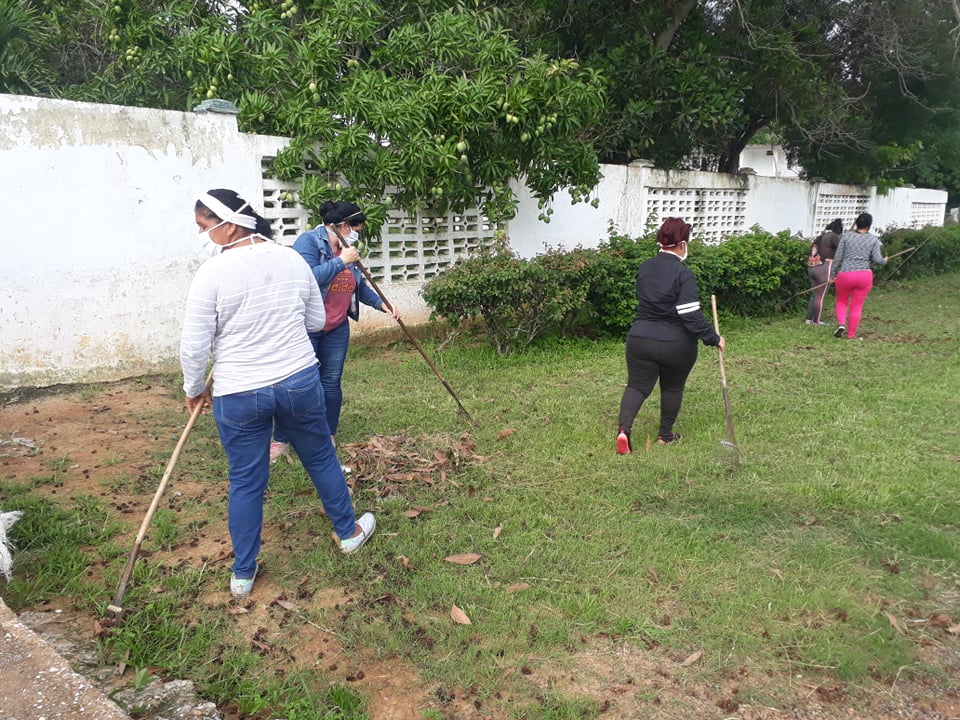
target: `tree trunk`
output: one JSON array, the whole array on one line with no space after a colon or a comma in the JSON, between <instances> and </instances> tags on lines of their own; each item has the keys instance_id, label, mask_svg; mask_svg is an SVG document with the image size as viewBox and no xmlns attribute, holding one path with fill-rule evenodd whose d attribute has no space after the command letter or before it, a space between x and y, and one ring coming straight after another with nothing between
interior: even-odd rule
<instances>
[{"instance_id":1,"label":"tree trunk","mask_svg":"<svg viewBox=\"0 0 960 720\"><path fill-rule=\"evenodd\" d=\"M654 44L657 49L666 50L672 42L676 33L682 24L696 5L698 0L678 0L673 4L670 22L667 27L657 35Z\"/></svg>"}]
</instances>

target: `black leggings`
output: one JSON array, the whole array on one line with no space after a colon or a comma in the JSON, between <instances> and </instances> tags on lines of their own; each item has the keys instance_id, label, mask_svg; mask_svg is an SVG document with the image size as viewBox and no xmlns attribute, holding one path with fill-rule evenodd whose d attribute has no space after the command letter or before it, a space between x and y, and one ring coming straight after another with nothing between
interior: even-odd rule
<instances>
[{"instance_id":1,"label":"black leggings","mask_svg":"<svg viewBox=\"0 0 960 720\"><path fill-rule=\"evenodd\" d=\"M682 405L685 382L697 359L698 345L695 339L676 341L664 341L628 336L626 343L626 361L628 373L628 383L621 400L618 429L630 434L634 419L643 403L652 392L659 378L661 391L661 409L659 435L668 439L672 437L673 427Z\"/></svg>"}]
</instances>

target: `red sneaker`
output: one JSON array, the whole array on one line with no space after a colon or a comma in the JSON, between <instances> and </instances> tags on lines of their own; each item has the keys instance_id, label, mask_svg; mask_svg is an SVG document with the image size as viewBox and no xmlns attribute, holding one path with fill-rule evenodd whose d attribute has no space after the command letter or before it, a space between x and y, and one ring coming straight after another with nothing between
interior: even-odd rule
<instances>
[{"instance_id":1,"label":"red sneaker","mask_svg":"<svg viewBox=\"0 0 960 720\"><path fill-rule=\"evenodd\" d=\"M622 429L617 436L616 449L618 454L627 454L631 453L630 440L628 435Z\"/></svg>"}]
</instances>

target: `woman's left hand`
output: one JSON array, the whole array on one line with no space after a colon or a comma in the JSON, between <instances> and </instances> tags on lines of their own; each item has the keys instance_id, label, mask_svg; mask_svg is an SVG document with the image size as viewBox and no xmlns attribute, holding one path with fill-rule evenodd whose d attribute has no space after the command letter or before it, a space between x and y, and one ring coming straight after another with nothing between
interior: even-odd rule
<instances>
[{"instance_id":1,"label":"woman's left hand","mask_svg":"<svg viewBox=\"0 0 960 720\"><path fill-rule=\"evenodd\" d=\"M390 303L384 302L381 309L395 319L398 320L400 319L400 314L398 310L394 308Z\"/></svg>"}]
</instances>

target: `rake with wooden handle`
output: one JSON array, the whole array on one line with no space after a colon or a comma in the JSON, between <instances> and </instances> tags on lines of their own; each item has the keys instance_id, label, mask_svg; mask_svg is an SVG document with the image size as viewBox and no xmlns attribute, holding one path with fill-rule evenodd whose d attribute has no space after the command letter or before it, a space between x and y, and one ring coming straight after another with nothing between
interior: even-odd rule
<instances>
[{"instance_id":1,"label":"rake with wooden handle","mask_svg":"<svg viewBox=\"0 0 960 720\"><path fill-rule=\"evenodd\" d=\"M718 348L719 365L721 378L722 392L724 402L726 422L726 433L725 438L721 441L720 445L732 451L733 455L734 464L738 464L739 460L739 447L736 440L733 423L732 413L727 383L722 349ZM714 328L719 336L719 327L716 296L711 295Z\"/></svg>"}]
</instances>

